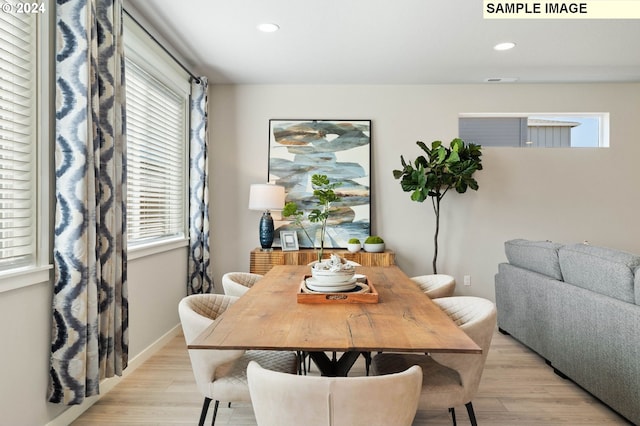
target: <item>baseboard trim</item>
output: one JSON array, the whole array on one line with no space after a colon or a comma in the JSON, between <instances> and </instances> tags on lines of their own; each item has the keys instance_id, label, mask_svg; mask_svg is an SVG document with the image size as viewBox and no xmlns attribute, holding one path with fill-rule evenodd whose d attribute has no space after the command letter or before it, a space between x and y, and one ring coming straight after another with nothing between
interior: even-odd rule
<instances>
[{"instance_id":1,"label":"baseboard trim","mask_svg":"<svg viewBox=\"0 0 640 426\"><path fill-rule=\"evenodd\" d=\"M82 404L71 406L66 410L50 422L45 426L66 426L70 424L116 386L122 379L127 377L169 342L171 339L180 334L181 330L180 323L173 328L158 339L135 357L129 361L128 365L124 372L122 377L117 376L103 380L100 384L100 395L86 398Z\"/></svg>"}]
</instances>

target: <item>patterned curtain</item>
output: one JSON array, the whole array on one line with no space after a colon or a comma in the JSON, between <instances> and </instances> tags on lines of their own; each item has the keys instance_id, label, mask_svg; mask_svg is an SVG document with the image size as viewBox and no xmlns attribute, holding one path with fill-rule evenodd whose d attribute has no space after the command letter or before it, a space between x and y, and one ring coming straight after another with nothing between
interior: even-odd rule
<instances>
[{"instance_id":1,"label":"patterned curtain","mask_svg":"<svg viewBox=\"0 0 640 426\"><path fill-rule=\"evenodd\" d=\"M124 66L122 36L122 0L57 0L56 125L55 161L56 167L56 198L54 252L55 274L49 392L49 402L80 405L85 397L99 394L99 380L121 374L128 362L128 312L126 266L127 261L125 207L126 193L124 162L125 155Z\"/></svg>"},{"instance_id":2,"label":"patterned curtain","mask_svg":"<svg viewBox=\"0 0 640 426\"><path fill-rule=\"evenodd\" d=\"M214 288L210 270L209 222L208 169L207 111L207 95L208 85L206 77L199 77L199 81L192 81L190 137L190 240L187 294L212 293Z\"/></svg>"}]
</instances>

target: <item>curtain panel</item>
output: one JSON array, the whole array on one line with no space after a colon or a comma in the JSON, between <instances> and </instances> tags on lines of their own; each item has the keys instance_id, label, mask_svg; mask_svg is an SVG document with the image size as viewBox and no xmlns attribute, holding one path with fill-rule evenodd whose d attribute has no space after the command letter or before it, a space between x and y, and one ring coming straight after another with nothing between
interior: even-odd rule
<instances>
[{"instance_id":1,"label":"curtain panel","mask_svg":"<svg viewBox=\"0 0 640 426\"><path fill-rule=\"evenodd\" d=\"M54 255L55 268L49 390L49 402L71 404L81 404L86 397L99 394L99 380L121 374L128 362L128 323L126 221L125 136L124 63L122 37L122 0L58 0L56 10L57 29L56 82L56 137L55 146L56 192Z\"/></svg>"},{"instance_id":2,"label":"curtain panel","mask_svg":"<svg viewBox=\"0 0 640 426\"><path fill-rule=\"evenodd\" d=\"M213 280L211 274L209 235L209 206L208 173L209 164L207 131L208 119L207 113L208 103L207 97L208 85L206 77L199 77L199 81L192 80L190 112L190 158L189 175L190 179L189 224L190 243L189 252L187 294L210 293L214 290Z\"/></svg>"}]
</instances>

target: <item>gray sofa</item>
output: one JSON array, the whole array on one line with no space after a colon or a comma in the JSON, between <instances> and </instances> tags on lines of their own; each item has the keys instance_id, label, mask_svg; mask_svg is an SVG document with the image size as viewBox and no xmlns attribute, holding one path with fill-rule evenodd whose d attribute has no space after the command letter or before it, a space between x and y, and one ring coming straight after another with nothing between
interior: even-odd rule
<instances>
[{"instance_id":1,"label":"gray sofa","mask_svg":"<svg viewBox=\"0 0 640 426\"><path fill-rule=\"evenodd\" d=\"M635 424L640 424L640 256L611 249L583 244L564 245L547 241L532 241L519 239L505 242L505 249L508 262L500 264L495 280L495 287L499 329L515 338L539 354L559 373L569 378Z\"/></svg>"}]
</instances>

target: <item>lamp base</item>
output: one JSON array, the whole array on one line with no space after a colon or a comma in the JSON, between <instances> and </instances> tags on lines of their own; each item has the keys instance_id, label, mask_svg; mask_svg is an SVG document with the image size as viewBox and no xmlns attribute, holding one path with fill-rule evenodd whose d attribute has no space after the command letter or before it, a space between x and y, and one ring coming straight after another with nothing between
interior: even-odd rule
<instances>
[{"instance_id":1,"label":"lamp base","mask_svg":"<svg viewBox=\"0 0 640 426\"><path fill-rule=\"evenodd\" d=\"M259 235L261 246L263 251L270 250L273 243L274 237L274 224L273 220L269 211L265 211L262 216L259 225Z\"/></svg>"}]
</instances>

